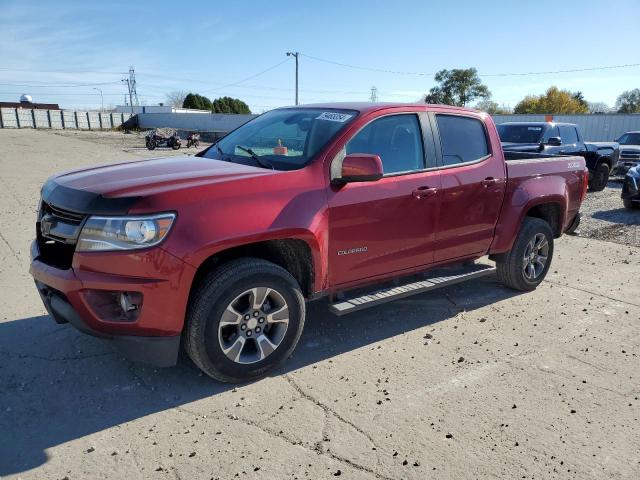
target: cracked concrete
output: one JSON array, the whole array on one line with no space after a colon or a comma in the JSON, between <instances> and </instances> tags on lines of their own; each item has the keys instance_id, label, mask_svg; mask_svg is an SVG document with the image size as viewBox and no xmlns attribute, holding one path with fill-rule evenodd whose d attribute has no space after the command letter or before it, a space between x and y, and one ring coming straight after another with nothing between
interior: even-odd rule
<instances>
[{"instance_id":1,"label":"cracked concrete","mask_svg":"<svg viewBox=\"0 0 640 480\"><path fill-rule=\"evenodd\" d=\"M28 254L40 183L52 172L98 162L130 158L138 154L119 134L105 132L62 136L51 132L0 130L2 176L12 190L0 190L2 225L15 225L0 243L0 303L0 477L15 479L123 479L148 478L203 479L311 479L334 478L363 479L558 478L635 479L640 477L640 301L640 249L586 238L562 237L547 281L535 292L522 295L503 288L491 277L403 300L341 318L330 315L324 302L311 303L302 341L285 366L263 380L243 385L221 385L186 365L158 370L127 362L108 342L82 335L67 325L57 325L46 315L28 273Z\"/></svg>"}]
</instances>

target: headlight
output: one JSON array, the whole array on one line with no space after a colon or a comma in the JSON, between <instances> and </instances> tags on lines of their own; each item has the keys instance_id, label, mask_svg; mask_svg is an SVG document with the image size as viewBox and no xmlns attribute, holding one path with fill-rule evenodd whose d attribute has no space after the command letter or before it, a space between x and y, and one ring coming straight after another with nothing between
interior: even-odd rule
<instances>
[{"instance_id":1,"label":"headlight","mask_svg":"<svg viewBox=\"0 0 640 480\"><path fill-rule=\"evenodd\" d=\"M175 213L165 213L156 215L115 217L93 216L89 217L83 227L78 240L76 251L83 251L133 250L157 245L166 237L175 219Z\"/></svg>"}]
</instances>

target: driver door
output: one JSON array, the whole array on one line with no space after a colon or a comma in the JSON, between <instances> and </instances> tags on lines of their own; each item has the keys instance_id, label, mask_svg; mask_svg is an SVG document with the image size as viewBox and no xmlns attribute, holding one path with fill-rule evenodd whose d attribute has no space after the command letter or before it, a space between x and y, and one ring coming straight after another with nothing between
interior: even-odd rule
<instances>
[{"instance_id":1,"label":"driver door","mask_svg":"<svg viewBox=\"0 0 640 480\"><path fill-rule=\"evenodd\" d=\"M435 151L429 129L426 154L423 131L425 125L417 113L407 113L380 117L372 121L352 137L345 146L346 154L361 153L380 155L385 176L376 182L349 183L340 187L332 187L329 197L329 279L331 286L338 286L383 276L395 272L408 271L433 262L433 246L440 199L440 172L427 168L435 165ZM427 189L430 194L422 195Z\"/></svg>"}]
</instances>

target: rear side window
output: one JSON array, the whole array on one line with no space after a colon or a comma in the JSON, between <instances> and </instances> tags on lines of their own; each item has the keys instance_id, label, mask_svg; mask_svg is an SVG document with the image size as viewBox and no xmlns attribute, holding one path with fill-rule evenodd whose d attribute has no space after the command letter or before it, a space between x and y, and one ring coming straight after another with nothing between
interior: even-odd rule
<instances>
[{"instance_id":1,"label":"rear side window","mask_svg":"<svg viewBox=\"0 0 640 480\"><path fill-rule=\"evenodd\" d=\"M421 130L417 115L411 114L401 114L382 117L373 121L366 126L349 141L346 146L346 154L359 153L374 154L380 156L385 174L413 171L425 169Z\"/></svg>"},{"instance_id":2,"label":"rear side window","mask_svg":"<svg viewBox=\"0 0 640 480\"><path fill-rule=\"evenodd\" d=\"M575 127L569 126L559 126L561 140L563 144L574 144L578 142L578 139Z\"/></svg>"},{"instance_id":3,"label":"rear side window","mask_svg":"<svg viewBox=\"0 0 640 480\"><path fill-rule=\"evenodd\" d=\"M484 126L481 121L473 118L461 116L447 115L436 115L436 119L440 137L443 160L445 166L475 161L487 156L489 152Z\"/></svg>"}]
</instances>

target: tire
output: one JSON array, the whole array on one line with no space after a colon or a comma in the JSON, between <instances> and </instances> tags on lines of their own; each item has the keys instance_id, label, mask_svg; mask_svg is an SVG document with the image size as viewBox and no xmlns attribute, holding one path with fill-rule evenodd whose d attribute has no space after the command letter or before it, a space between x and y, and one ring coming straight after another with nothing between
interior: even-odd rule
<instances>
[{"instance_id":1,"label":"tire","mask_svg":"<svg viewBox=\"0 0 640 480\"><path fill-rule=\"evenodd\" d=\"M634 210L638 208L638 206L630 199L623 199L623 203L625 208L629 210Z\"/></svg>"},{"instance_id":2,"label":"tire","mask_svg":"<svg viewBox=\"0 0 640 480\"><path fill-rule=\"evenodd\" d=\"M154 150L156 147L157 146L155 140L150 140L147 146L148 149L150 150Z\"/></svg>"},{"instance_id":3,"label":"tire","mask_svg":"<svg viewBox=\"0 0 640 480\"><path fill-rule=\"evenodd\" d=\"M273 263L259 259L247 258L232 261L207 274L194 289L191 296L183 338L185 350L194 363L207 375L222 382L243 382L263 376L287 359L295 348L303 329L305 317L305 302L299 285L290 273ZM255 297L264 294L265 301L257 311L251 305ZM284 314L288 316L286 323L283 319Z\"/></svg>"},{"instance_id":4,"label":"tire","mask_svg":"<svg viewBox=\"0 0 640 480\"><path fill-rule=\"evenodd\" d=\"M607 184L609 179L610 171L609 166L605 163L602 162L598 164L589 181L589 189L594 192L601 191L605 188Z\"/></svg>"},{"instance_id":5,"label":"tire","mask_svg":"<svg viewBox=\"0 0 640 480\"><path fill-rule=\"evenodd\" d=\"M511 250L496 262L498 278L505 285L513 289L521 291L532 291L540 284L545 277L552 261L554 245L553 231L547 222L538 218L526 217ZM546 259L543 266L537 271L541 264L537 263L533 267L536 274L529 278L527 274L532 271L525 264L525 256L529 251L531 242L543 236L547 244L546 250L538 253L546 253Z\"/></svg>"}]
</instances>

